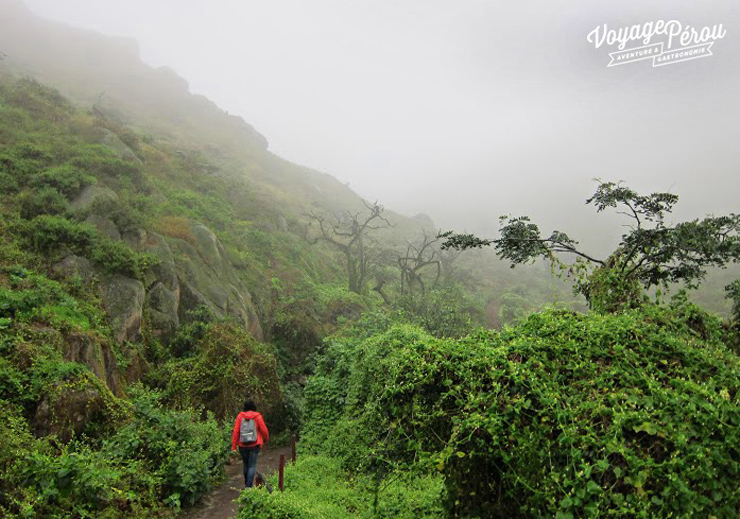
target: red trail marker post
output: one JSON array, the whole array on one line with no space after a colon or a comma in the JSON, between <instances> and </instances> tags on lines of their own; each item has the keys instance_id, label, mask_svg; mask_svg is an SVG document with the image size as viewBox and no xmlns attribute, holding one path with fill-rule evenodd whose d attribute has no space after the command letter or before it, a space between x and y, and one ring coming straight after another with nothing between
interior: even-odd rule
<instances>
[{"instance_id":1,"label":"red trail marker post","mask_svg":"<svg viewBox=\"0 0 740 519\"><path fill-rule=\"evenodd\" d=\"M279 463L279 490L282 492L284 488L284 471L285 459L285 455L281 454L280 456Z\"/></svg>"}]
</instances>

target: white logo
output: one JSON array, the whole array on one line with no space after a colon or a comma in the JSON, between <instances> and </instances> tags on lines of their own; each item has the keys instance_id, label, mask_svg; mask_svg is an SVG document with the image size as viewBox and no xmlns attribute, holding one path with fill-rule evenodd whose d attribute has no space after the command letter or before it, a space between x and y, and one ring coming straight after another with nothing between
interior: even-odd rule
<instances>
[{"instance_id":1,"label":"white logo","mask_svg":"<svg viewBox=\"0 0 740 519\"><path fill-rule=\"evenodd\" d=\"M606 67L611 67L651 59L654 67L687 61L712 56L711 48L715 41L725 37L726 31L721 24L699 28L681 24L678 20L658 21L614 29L605 24L598 26L588 34L587 41L594 44L597 49L605 44L611 47L616 46L617 51L609 53L611 60Z\"/></svg>"}]
</instances>

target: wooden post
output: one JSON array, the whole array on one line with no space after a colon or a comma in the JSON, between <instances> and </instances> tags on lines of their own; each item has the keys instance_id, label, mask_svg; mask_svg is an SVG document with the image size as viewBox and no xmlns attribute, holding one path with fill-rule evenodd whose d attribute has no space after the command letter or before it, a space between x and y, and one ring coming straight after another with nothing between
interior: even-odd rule
<instances>
[{"instance_id":1,"label":"wooden post","mask_svg":"<svg viewBox=\"0 0 740 519\"><path fill-rule=\"evenodd\" d=\"M279 490L283 492L284 486L284 471L285 459L285 455L281 454L280 456L279 463Z\"/></svg>"},{"instance_id":2,"label":"wooden post","mask_svg":"<svg viewBox=\"0 0 740 519\"><path fill-rule=\"evenodd\" d=\"M292 463L295 464L296 460L296 439L295 435L291 435L291 455Z\"/></svg>"}]
</instances>

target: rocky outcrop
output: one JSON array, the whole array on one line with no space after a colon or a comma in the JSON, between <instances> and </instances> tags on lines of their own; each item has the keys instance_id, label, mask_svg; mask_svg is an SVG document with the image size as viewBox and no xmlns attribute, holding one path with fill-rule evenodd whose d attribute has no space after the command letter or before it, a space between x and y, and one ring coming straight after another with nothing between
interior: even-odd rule
<instances>
[{"instance_id":1,"label":"rocky outcrop","mask_svg":"<svg viewBox=\"0 0 740 519\"><path fill-rule=\"evenodd\" d=\"M115 275L101 282L101 290L103 305L108 315L110 324L114 331L114 336L119 343L126 341L136 342L141 336L141 331L145 293L144 285L139 281L120 275Z\"/></svg>"},{"instance_id":2,"label":"rocky outcrop","mask_svg":"<svg viewBox=\"0 0 740 519\"><path fill-rule=\"evenodd\" d=\"M83 257L75 255L70 255L65 257L62 261L53 266L52 270L58 275L63 277L70 278L77 276L85 282L91 281L95 275L95 270L92 263L90 261Z\"/></svg>"},{"instance_id":3,"label":"rocky outcrop","mask_svg":"<svg viewBox=\"0 0 740 519\"><path fill-rule=\"evenodd\" d=\"M119 239L137 251L151 256L156 260L145 272L141 281L118 275L102 279L99 286L103 304L118 342L136 341L141 337L142 323L146 321L152 334L164 344L168 344L181 324L193 318L191 312L202 307L215 319L232 318L259 340L263 338L261 326L248 287L242 282L227 256L225 249L216 235L209 228L193 220L187 223L188 239L166 237L139 229L120 234L111 221L104 216L93 214L86 219L103 234L113 239ZM68 277L77 275L87 282L100 275L89 260L71 254L55 266L54 270L60 275ZM101 196L109 199L108 188L96 188L85 192L78 200L81 208L87 207Z\"/></svg>"},{"instance_id":4,"label":"rocky outcrop","mask_svg":"<svg viewBox=\"0 0 740 519\"><path fill-rule=\"evenodd\" d=\"M110 390L115 394L119 393L120 382L117 359L109 344L100 340L100 337L90 333L70 333L66 338L66 344L64 354L65 360L86 364L97 377L105 382Z\"/></svg>"},{"instance_id":5,"label":"rocky outcrop","mask_svg":"<svg viewBox=\"0 0 740 519\"><path fill-rule=\"evenodd\" d=\"M91 211L98 205L106 205L110 203L116 203L118 200L118 195L111 189L107 187L95 185L87 185L80 193L75 200L71 202L70 206L76 213L87 213Z\"/></svg>"},{"instance_id":6,"label":"rocky outcrop","mask_svg":"<svg viewBox=\"0 0 740 519\"><path fill-rule=\"evenodd\" d=\"M147 293L146 300L146 314L153 336L157 337L163 344L168 344L180 325L180 321L178 313L179 305L179 286L177 293L167 289L163 283L158 281Z\"/></svg>"},{"instance_id":7,"label":"rocky outcrop","mask_svg":"<svg viewBox=\"0 0 740 519\"><path fill-rule=\"evenodd\" d=\"M205 308L216 318L231 317L241 324L258 340L262 340L262 330L248 289L240 279L227 257L222 244L211 230L198 222L189 222L193 240L171 239L175 268L180 287L180 298L178 310L180 321L188 321L189 312L199 307Z\"/></svg>"},{"instance_id":8,"label":"rocky outcrop","mask_svg":"<svg viewBox=\"0 0 740 519\"><path fill-rule=\"evenodd\" d=\"M113 150L114 152L119 158L133 162L139 165L143 165L141 161L129 146L128 146L121 140L117 134L105 128L99 127L95 129L98 133L97 140L102 144Z\"/></svg>"},{"instance_id":9,"label":"rocky outcrop","mask_svg":"<svg viewBox=\"0 0 740 519\"><path fill-rule=\"evenodd\" d=\"M90 375L81 374L68 381L55 383L49 387L37 408L31 422L35 435L40 436L55 435L63 444L84 433L94 435L101 432L102 428L113 426L112 414L116 412L115 405L111 398L111 394L101 385L90 379Z\"/></svg>"},{"instance_id":10,"label":"rocky outcrop","mask_svg":"<svg viewBox=\"0 0 740 519\"><path fill-rule=\"evenodd\" d=\"M108 218L97 214L92 214L85 219L85 222L97 228L101 234L110 238L113 240L120 240L121 236L120 232L114 222Z\"/></svg>"}]
</instances>

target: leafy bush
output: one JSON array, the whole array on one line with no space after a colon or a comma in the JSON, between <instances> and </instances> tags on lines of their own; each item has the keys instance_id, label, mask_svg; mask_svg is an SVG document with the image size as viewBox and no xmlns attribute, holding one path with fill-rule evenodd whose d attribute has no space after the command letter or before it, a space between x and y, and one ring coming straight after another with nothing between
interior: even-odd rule
<instances>
[{"instance_id":1,"label":"leafy bush","mask_svg":"<svg viewBox=\"0 0 740 519\"><path fill-rule=\"evenodd\" d=\"M213 418L200 422L192 412L171 412L158 405L156 395L138 389L133 399L136 410L134 420L125 424L98 449L80 441L74 441L60 448L48 438L33 439L27 423L12 405L0 400L0 433L5 439L0 446L0 514L4 517L41 517L53 519L79 518L164 517L170 515L160 508L163 502L172 507L193 503L211 488L214 481L221 477L227 452L223 435Z\"/></svg>"},{"instance_id":2,"label":"leafy bush","mask_svg":"<svg viewBox=\"0 0 740 519\"><path fill-rule=\"evenodd\" d=\"M60 330L87 330L94 326L100 326L103 321L102 311L89 303L72 296L65 286L40 274L15 266L17 267L0 268L0 275L6 274L9 284L8 288L0 286L0 317L25 321L30 320L52 324Z\"/></svg>"},{"instance_id":3,"label":"leafy bush","mask_svg":"<svg viewBox=\"0 0 740 519\"><path fill-rule=\"evenodd\" d=\"M740 329L740 278L726 287L727 296L732 300L732 317L734 324L736 328Z\"/></svg>"},{"instance_id":4,"label":"leafy bush","mask_svg":"<svg viewBox=\"0 0 740 519\"><path fill-rule=\"evenodd\" d=\"M240 501L242 506L238 515L238 519L297 519L330 518L334 519L355 518L433 519L442 517L440 494L443 490L440 478L420 478L409 480L400 477L379 484L366 477L348 477L337 460L323 456L307 456L299 458L295 465L287 465L285 475L285 491L269 493L263 489L253 489L243 492Z\"/></svg>"},{"instance_id":5,"label":"leafy bush","mask_svg":"<svg viewBox=\"0 0 740 519\"><path fill-rule=\"evenodd\" d=\"M206 328L202 338L194 349L195 354L166 364L152 377L157 384L164 388L167 399L179 408L202 407L212 412L220 419L231 419L240 410L245 399L250 396L258 403L269 422L270 412L282 412L282 396L275 357L261 344L255 341L247 331L231 323L210 323Z\"/></svg>"},{"instance_id":6,"label":"leafy bush","mask_svg":"<svg viewBox=\"0 0 740 519\"><path fill-rule=\"evenodd\" d=\"M33 249L48 255L64 245L76 254L86 257L94 261L102 268L108 272L117 272L137 278L141 276L139 261L139 255L121 242L112 240L99 234L95 228L87 224L75 222L62 217L44 215L35 218L24 226L23 232Z\"/></svg>"},{"instance_id":7,"label":"leafy bush","mask_svg":"<svg viewBox=\"0 0 740 519\"><path fill-rule=\"evenodd\" d=\"M97 181L94 176L88 174L76 167L68 164L62 166L46 169L33 175L30 180L30 186L36 189L53 188L67 197L71 197L77 194L84 186L93 184Z\"/></svg>"},{"instance_id":8,"label":"leafy bush","mask_svg":"<svg viewBox=\"0 0 740 519\"><path fill-rule=\"evenodd\" d=\"M457 517L732 517L740 514L740 461L734 446L740 444L740 359L717 340L720 322L685 306L674 308L647 307L618 315L584 315L553 311L531 316L518 327L501 332L483 332L455 341L436 339L416 329L401 326L365 341L339 344L347 350L330 369L319 369L319 389L306 387L310 419L314 418L313 404L329 401L327 390L341 401L341 416L323 446L357 466L377 470L381 463L436 472L446 477L448 514Z\"/></svg>"},{"instance_id":9,"label":"leafy bush","mask_svg":"<svg viewBox=\"0 0 740 519\"><path fill-rule=\"evenodd\" d=\"M195 410L173 411L165 409L160 402L160 395L140 388L133 393L132 400L135 407L135 414L132 422L121 427L111 439L105 442L103 451L110 459L122 464L133 461L140 462L143 468L150 474L157 485L158 498L162 499L171 506L191 505L210 489L213 483L223 475L223 466L228 456L226 445L221 429L210 413L204 421L200 421Z\"/></svg>"},{"instance_id":10,"label":"leafy bush","mask_svg":"<svg viewBox=\"0 0 740 519\"><path fill-rule=\"evenodd\" d=\"M68 206L68 202L65 196L56 189L52 187L46 187L36 190L23 192L20 198L20 213L23 218L30 219L39 215L56 215L64 213Z\"/></svg>"},{"instance_id":11,"label":"leafy bush","mask_svg":"<svg viewBox=\"0 0 740 519\"><path fill-rule=\"evenodd\" d=\"M423 294L412 294L401 296L397 304L405 321L417 324L433 335L439 337L459 337L471 332L474 328L473 319L475 312L472 305L459 290L431 290Z\"/></svg>"},{"instance_id":12,"label":"leafy bush","mask_svg":"<svg viewBox=\"0 0 740 519\"><path fill-rule=\"evenodd\" d=\"M108 147L98 144L83 144L70 149L69 153L70 157L69 164L83 171L94 171L99 176L106 177L112 183L129 182L134 186L140 188L146 187L146 181L139 166L132 162L120 158Z\"/></svg>"}]
</instances>

